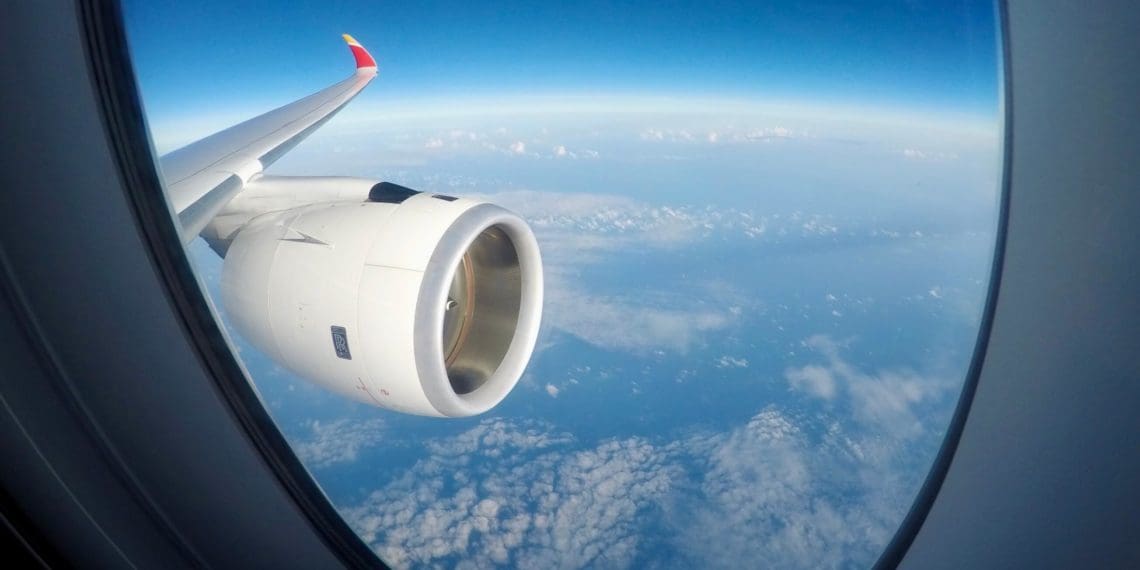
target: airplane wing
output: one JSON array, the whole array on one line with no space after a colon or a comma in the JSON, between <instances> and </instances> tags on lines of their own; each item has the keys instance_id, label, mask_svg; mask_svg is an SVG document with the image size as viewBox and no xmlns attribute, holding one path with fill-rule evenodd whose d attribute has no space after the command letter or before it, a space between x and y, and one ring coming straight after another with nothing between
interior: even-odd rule
<instances>
[{"instance_id":1,"label":"airplane wing","mask_svg":"<svg viewBox=\"0 0 1140 570\"><path fill-rule=\"evenodd\" d=\"M170 199L180 219L183 243L191 242L210 221L243 187L253 175L258 174L331 118L367 85L377 74L377 66L373 57L352 37L345 33L344 37L355 59L357 71L346 79L311 95L214 134L163 156L160 161Z\"/></svg>"},{"instance_id":2,"label":"airplane wing","mask_svg":"<svg viewBox=\"0 0 1140 570\"><path fill-rule=\"evenodd\" d=\"M378 74L375 60L349 36L344 36L357 62L354 75L317 93L220 132L161 158L170 199L178 215L184 244L201 235L223 260L219 282L221 302L235 331L277 363L313 383L362 402L400 412L439 417L463 417L484 413L514 389L533 353L541 318L543 278L538 244L527 222L513 213L483 200L419 192L386 181L342 176L265 176L260 172L318 128L363 89Z\"/></svg>"}]
</instances>

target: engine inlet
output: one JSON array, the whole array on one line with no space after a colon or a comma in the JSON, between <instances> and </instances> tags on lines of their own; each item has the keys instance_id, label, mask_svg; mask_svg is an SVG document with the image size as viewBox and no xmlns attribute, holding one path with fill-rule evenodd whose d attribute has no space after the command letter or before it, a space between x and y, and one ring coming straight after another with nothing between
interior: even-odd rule
<instances>
[{"instance_id":1,"label":"engine inlet","mask_svg":"<svg viewBox=\"0 0 1140 570\"><path fill-rule=\"evenodd\" d=\"M454 271L444 313L442 342L444 349L446 373L453 389L458 394L467 394L481 387L497 370L509 348L517 327L522 295L522 277L518 253L510 237L500 227L492 226L482 231L471 243Z\"/></svg>"}]
</instances>

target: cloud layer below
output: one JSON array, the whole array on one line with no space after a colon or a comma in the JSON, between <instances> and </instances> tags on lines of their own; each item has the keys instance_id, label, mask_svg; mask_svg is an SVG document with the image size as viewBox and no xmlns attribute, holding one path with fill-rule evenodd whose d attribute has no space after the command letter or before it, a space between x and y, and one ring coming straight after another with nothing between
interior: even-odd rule
<instances>
[{"instance_id":1,"label":"cloud layer below","mask_svg":"<svg viewBox=\"0 0 1140 570\"><path fill-rule=\"evenodd\" d=\"M817 362L785 372L789 388L807 399L825 400L834 410L801 414L796 406L768 405L739 427L721 433L694 433L674 438L623 437L586 443L546 422L491 418L456 436L433 439L427 443L428 454L402 476L341 511L349 522L386 562L397 567L447 566L476 568L499 565L552 568L673 565L736 568L744 561L755 567L827 567L870 564L892 534L925 473L926 465L913 457L931 457L942 423L919 423L913 407L935 398L950 406L945 382L898 369L872 373L858 369L842 356L842 346L828 337L818 335L805 341ZM313 451L317 457L338 456Z\"/></svg>"}]
</instances>

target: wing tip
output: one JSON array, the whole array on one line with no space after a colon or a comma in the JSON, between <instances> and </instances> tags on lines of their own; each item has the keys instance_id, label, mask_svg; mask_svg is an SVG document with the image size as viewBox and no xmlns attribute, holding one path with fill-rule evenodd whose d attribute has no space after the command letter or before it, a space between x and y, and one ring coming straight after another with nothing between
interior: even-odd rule
<instances>
[{"instance_id":1,"label":"wing tip","mask_svg":"<svg viewBox=\"0 0 1140 570\"><path fill-rule=\"evenodd\" d=\"M358 71L362 70L375 71L377 67L376 61L362 45L351 35L346 33L341 35L348 46L354 57L356 65Z\"/></svg>"}]
</instances>

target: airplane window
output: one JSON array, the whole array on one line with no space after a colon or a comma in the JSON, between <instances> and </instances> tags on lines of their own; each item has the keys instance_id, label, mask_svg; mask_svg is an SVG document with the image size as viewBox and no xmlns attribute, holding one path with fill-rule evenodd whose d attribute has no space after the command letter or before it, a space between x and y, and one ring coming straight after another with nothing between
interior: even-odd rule
<instances>
[{"instance_id":1,"label":"airplane window","mask_svg":"<svg viewBox=\"0 0 1140 570\"><path fill-rule=\"evenodd\" d=\"M124 5L136 71L169 197L193 261L239 356L276 422L349 525L390 566L845 567L872 565L898 528L932 467L964 386L984 316L998 226L1004 120L998 26L993 2L656 3L481 6L464 2L242 5L219 1L169 5L130 0Z\"/></svg>"}]
</instances>

